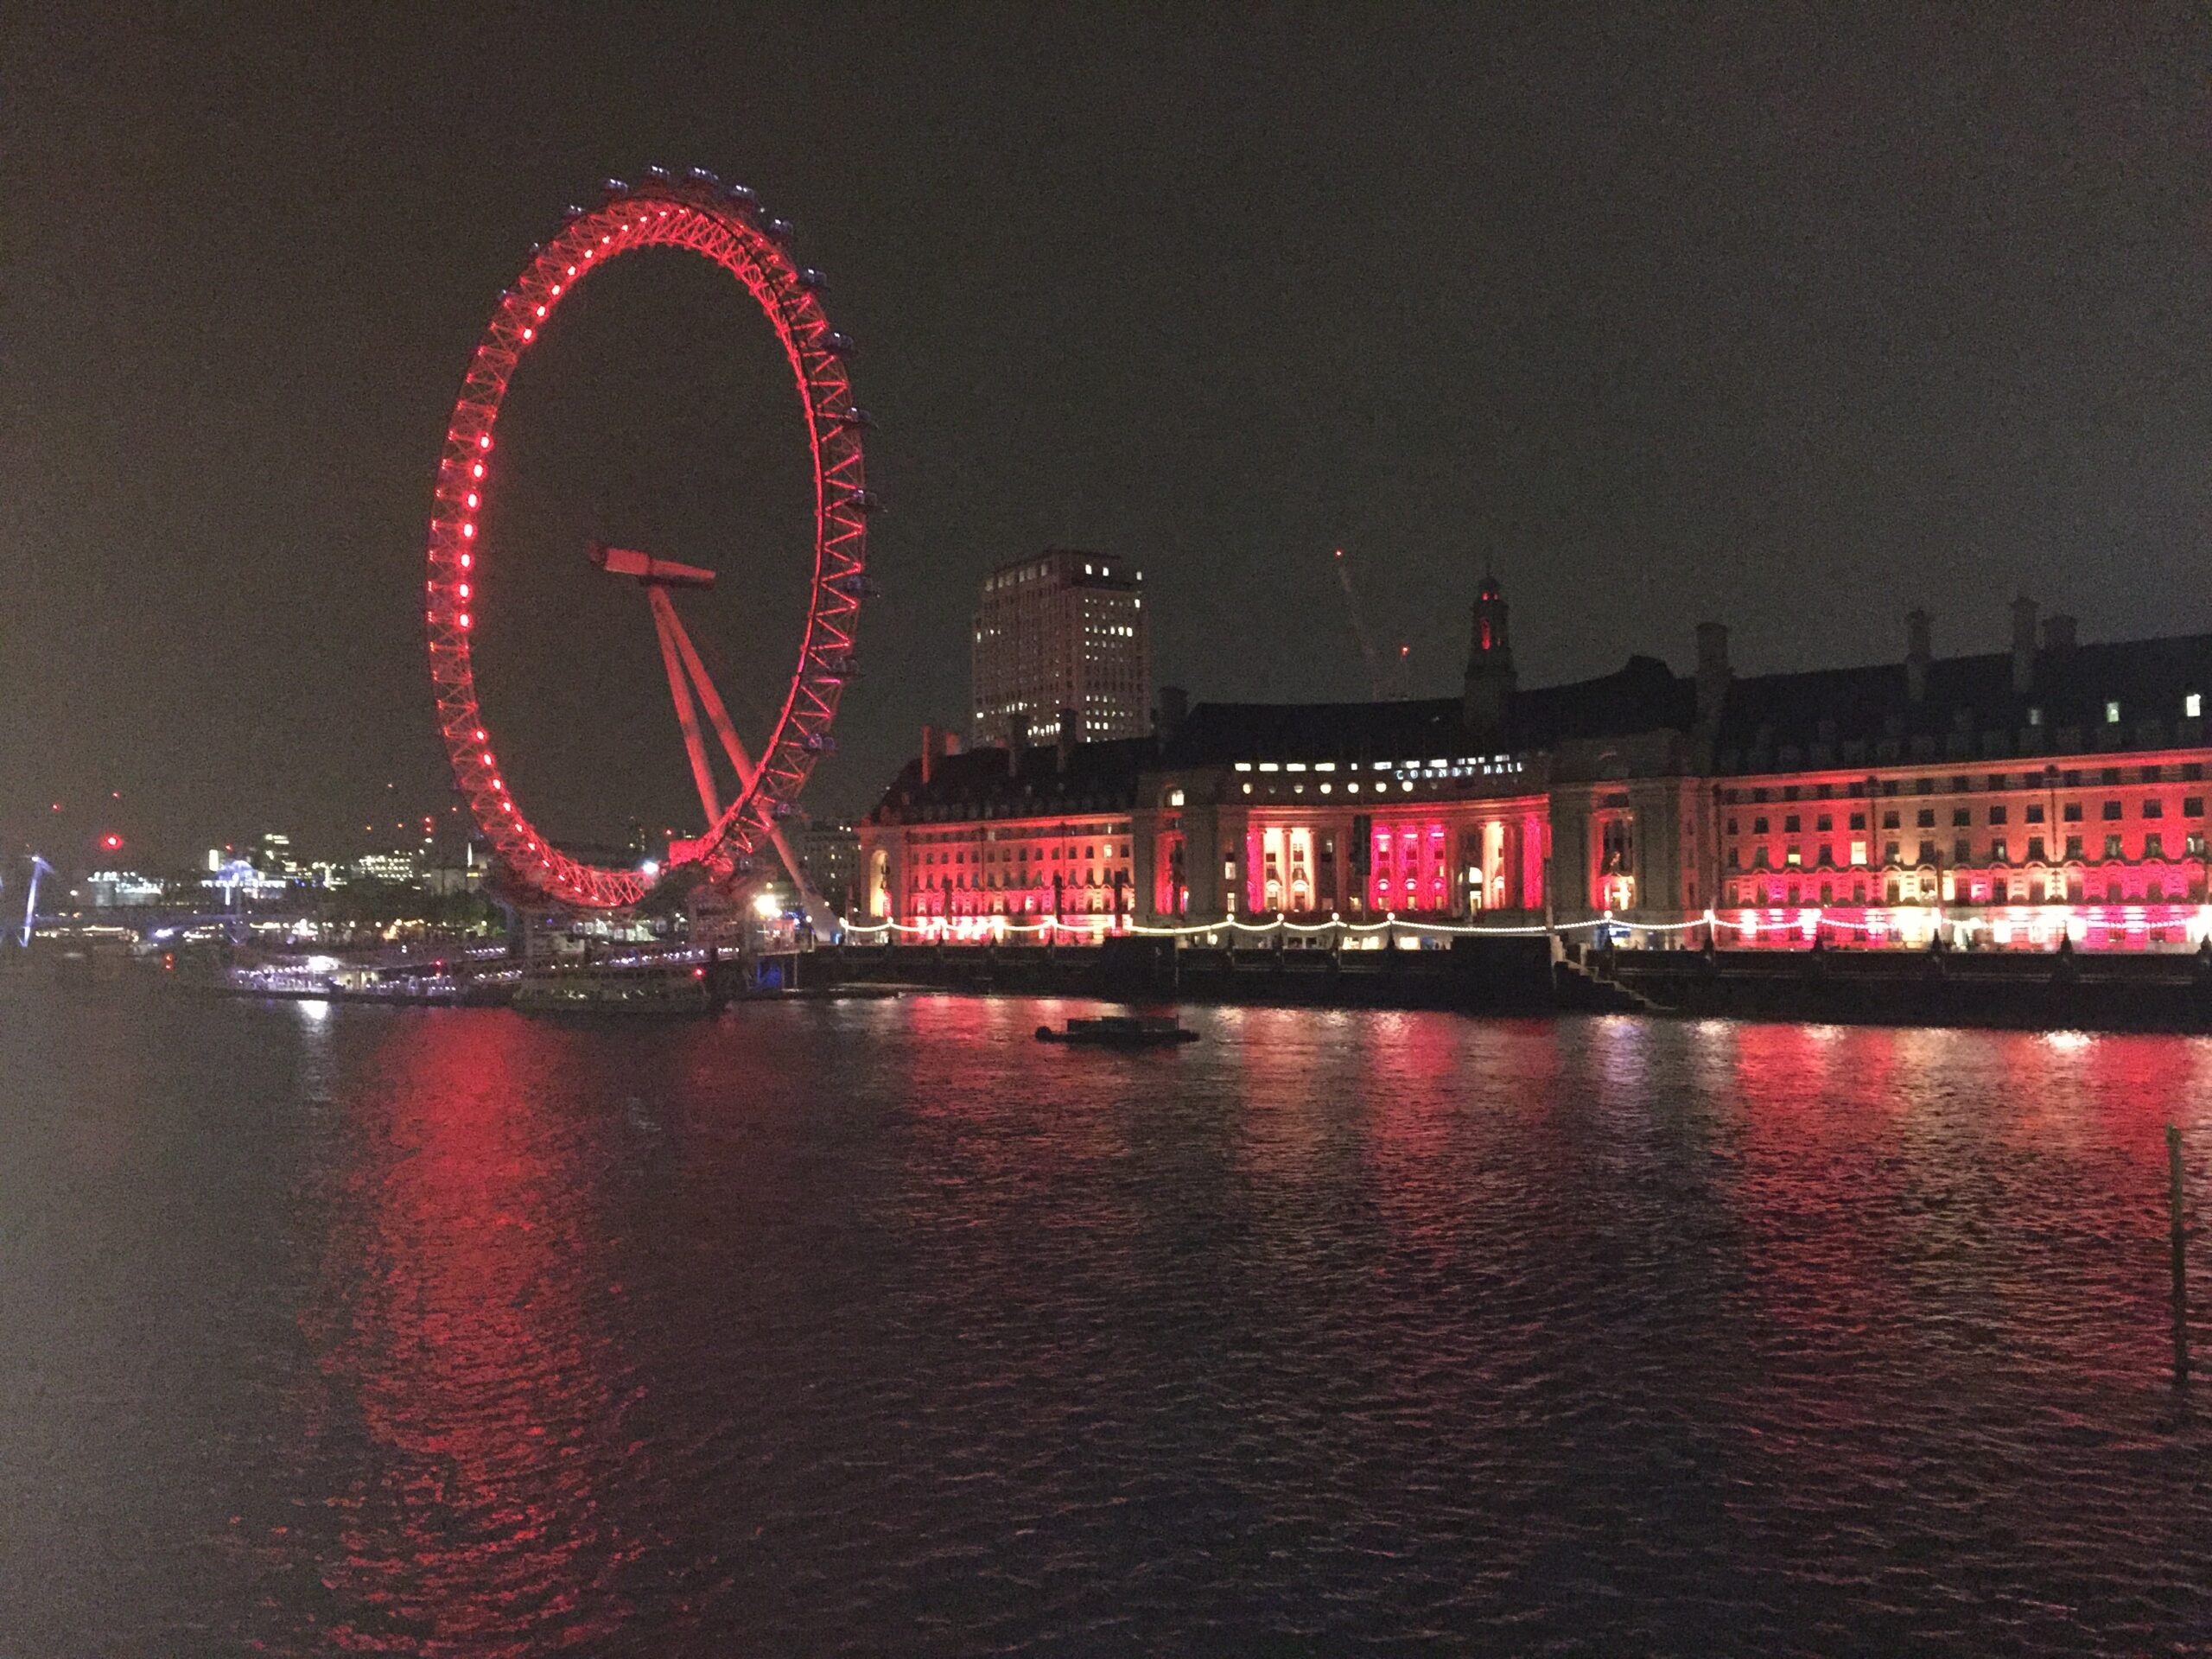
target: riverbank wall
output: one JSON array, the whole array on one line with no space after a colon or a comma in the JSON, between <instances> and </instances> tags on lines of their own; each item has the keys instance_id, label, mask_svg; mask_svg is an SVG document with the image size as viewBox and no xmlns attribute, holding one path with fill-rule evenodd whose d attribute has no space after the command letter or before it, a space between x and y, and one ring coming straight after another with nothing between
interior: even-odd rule
<instances>
[{"instance_id":1,"label":"riverbank wall","mask_svg":"<svg viewBox=\"0 0 2212 1659\"><path fill-rule=\"evenodd\" d=\"M1114 939L1099 945L849 945L820 950L801 959L800 985L899 984L967 992L1103 997L1136 1003L1179 1001L1424 1008L1523 1014L1585 1011L1874 1024L2212 1032L2212 955L2048 953L1572 950L1558 961L1545 938L1460 938L1448 950L1349 951L1195 947L1149 938Z\"/></svg>"}]
</instances>

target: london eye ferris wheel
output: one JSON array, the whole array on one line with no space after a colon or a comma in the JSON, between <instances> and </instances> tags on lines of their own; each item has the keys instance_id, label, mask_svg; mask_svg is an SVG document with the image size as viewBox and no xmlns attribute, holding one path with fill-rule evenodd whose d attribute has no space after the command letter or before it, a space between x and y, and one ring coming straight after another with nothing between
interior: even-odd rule
<instances>
[{"instance_id":1,"label":"london eye ferris wheel","mask_svg":"<svg viewBox=\"0 0 2212 1659\"><path fill-rule=\"evenodd\" d=\"M696 168L678 177L655 168L640 184L609 180L596 208L575 208L500 296L468 365L439 459L427 544L426 620L429 664L440 728L456 785L482 835L519 886L553 905L599 910L632 905L678 873L727 885L765 845L798 874L783 829L817 760L831 748L830 730L852 664L856 619L865 594L867 518L876 504L865 486L862 440L868 417L855 404L847 362L851 343L830 327L821 301L821 276L791 257L791 226L764 213L749 191ZM505 568L484 531L486 505L500 480L497 426L512 377L562 305L594 273L624 255L654 247L690 251L736 278L772 325L799 393L812 478L812 561L803 624L780 704L755 748L743 741L677 609L676 594L713 586L716 573L636 549L596 546L590 557L609 576L633 581L646 594L703 817L701 835L672 843L666 866L651 869L602 865L564 852L527 815L503 773L497 737L479 698L473 637L487 607L499 602ZM706 743L711 731L736 781L725 799Z\"/></svg>"}]
</instances>

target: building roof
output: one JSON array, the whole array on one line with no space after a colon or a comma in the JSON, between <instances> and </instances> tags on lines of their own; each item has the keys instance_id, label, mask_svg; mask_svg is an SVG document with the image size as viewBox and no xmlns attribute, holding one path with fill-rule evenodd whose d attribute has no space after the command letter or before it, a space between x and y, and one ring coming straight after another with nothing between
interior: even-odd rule
<instances>
[{"instance_id":1,"label":"building roof","mask_svg":"<svg viewBox=\"0 0 2212 1659\"><path fill-rule=\"evenodd\" d=\"M1397 702L1334 703L1205 703L1194 709L1166 750L1163 765L1191 766L1258 760L1411 759L1462 754L1469 745L1459 698ZM1548 749L1565 741L1623 736L1659 729L1686 728L1695 717L1695 688L1655 658L1637 655L1614 673L1583 681L1515 692L1507 724L1507 747L1515 753Z\"/></svg>"},{"instance_id":2,"label":"building roof","mask_svg":"<svg viewBox=\"0 0 2212 1659\"><path fill-rule=\"evenodd\" d=\"M2191 693L2212 694L2212 633L2038 650L2027 692L2015 692L2009 652L1931 659L1923 698L1910 698L1906 665L1901 663L1747 677L1730 684L1715 739L1714 759L1719 771L1739 772L1822 765L1993 758L2050 752L2162 747L2202 739L2202 726L2186 716L2184 698ZM2120 718L2107 719L2107 705L2114 702Z\"/></svg>"},{"instance_id":3,"label":"building roof","mask_svg":"<svg viewBox=\"0 0 2212 1659\"><path fill-rule=\"evenodd\" d=\"M1026 747L1016 769L1008 749L987 746L933 760L929 783L922 782L920 759L907 761L868 817L875 822L914 817L982 817L988 810L1011 816L1126 810L1134 805L1139 773L1157 763L1158 744L1152 737L1072 743L1063 768L1058 747L1051 744Z\"/></svg>"},{"instance_id":4,"label":"building roof","mask_svg":"<svg viewBox=\"0 0 2212 1659\"><path fill-rule=\"evenodd\" d=\"M1460 759L1471 752L1459 698L1376 702L1298 703L1210 702L1196 706L1166 743L1153 736L1078 743L1070 747L1064 770L1056 745L1027 747L1016 770L1006 749L987 746L934 760L925 785L918 759L906 763L870 816L874 820L1129 810L1136 803L1139 777L1146 771L1227 766L1238 762ZM1517 753L1551 748L1560 742L1687 728L1694 716L1695 687L1656 658L1638 656L1611 674L1581 682L1516 693L1510 722L1509 747Z\"/></svg>"}]
</instances>

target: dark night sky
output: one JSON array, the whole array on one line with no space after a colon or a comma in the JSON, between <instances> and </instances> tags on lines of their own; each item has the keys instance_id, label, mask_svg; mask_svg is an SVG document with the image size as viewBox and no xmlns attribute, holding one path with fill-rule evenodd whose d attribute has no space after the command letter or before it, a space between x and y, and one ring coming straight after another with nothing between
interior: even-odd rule
<instances>
[{"instance_id":1,"label":"dark night sky","mask_svg":"<svg viewBox=\"0 0 2212 1659\"><path fill-rule=\"evenodd\" d=\"M472 7L181 8L84 22L64 8L9 7L0 51L0 831L61 850L112 821L150 862L273 826L322 845L449 799L423 682L418 596L429 479L459 371L500 287L601 176L697 163L753 185L831 279L831 316L858 340L874 477L890 501L872 550L885 589L816 809L864 804L931 718L959 718L975 579L1048 543L1118 550L1147 570L1160 676L1207 697L1357 696L1364 688L1327 556L1351 548L1376 632L1411 641L1421 691L1456 686L1467 598L1485 561L1508 584L1524 679L1597 673L1641 649L1686 665L1696 620L1728 620L1744 670L1891 658L1913 602L1936 613L1938 650L1996 648L2016 590L2081 613L2086 638L2208 628L2212 24L2196 7L2074 4L1605 14L1542 7L1274 11L781 7L778 19ZM645 624L582 571L593 536L625 534L730 573L710 619L741 702L766 695L761 649L797 595L793 402L735 288L671 255L615 267L524 371L495 512L484 673L521 795L556 834L613 828L595 799L679 810L683 772Z\"/></svg>"}]
</instances>

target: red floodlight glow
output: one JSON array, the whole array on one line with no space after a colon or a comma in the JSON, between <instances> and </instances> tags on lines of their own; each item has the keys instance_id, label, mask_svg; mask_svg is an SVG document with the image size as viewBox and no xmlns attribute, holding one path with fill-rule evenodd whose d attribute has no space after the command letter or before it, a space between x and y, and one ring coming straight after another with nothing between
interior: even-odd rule
<instances>
[{"instance_id":1,"label":"red floodlight glow","mask_svg":"<svg viewBox=\"0 0 2212 1659\"><path fill-rule=\"evenodd\" d=\"M104 849L111 852L119 850L124 844L122 836L111 831L101 836L100 845Z\"/></svg>"}]
</instances>

